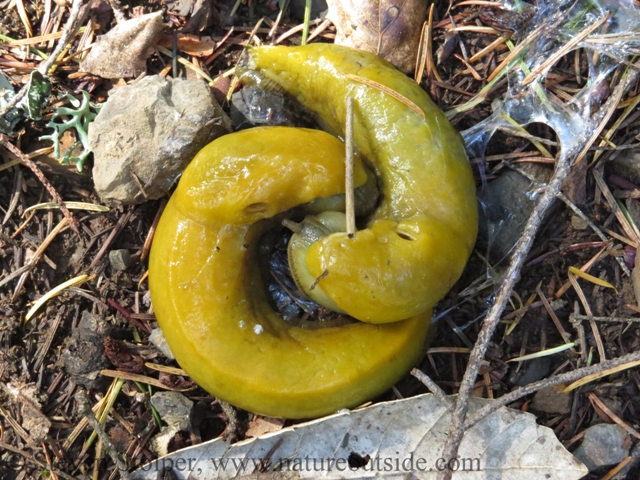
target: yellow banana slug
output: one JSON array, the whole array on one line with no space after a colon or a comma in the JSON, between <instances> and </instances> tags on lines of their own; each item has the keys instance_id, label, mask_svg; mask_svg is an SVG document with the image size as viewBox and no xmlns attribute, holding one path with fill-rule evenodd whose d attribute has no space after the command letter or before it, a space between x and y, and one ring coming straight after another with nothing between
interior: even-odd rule
<instances>
[{"instance_id":1,"label":"yellow banana slug","mask_svg":"<svg viewBox=\"0 0 640 480\"><path fill-rule=\"evenodd\" d=\"M367 229L358 232L354 240L348 240L345 233L333 233L312 244L306 254L306 265L312 278L323 276L311 292L306 284L299 287L321 305L325 295L341 310L362 321L374 323L394 322L429 310L442 298L460 276L475 242L477 231L477 207L474 182L460 136L421 88L389 63L374 54L329 44L314 44L301 47L262 47L249 50L244 62L245 78L263 80L277 84L318 115L326 128L342 136L344 132L347 96L354 97L354 141L357 148L373 165L381 184L382 201L369 221ZM401 95L424 113L424 117L385 91L384 87Z\"/></svg>"},{"instance_id":2,"label":"yellow banana slug","mask_svg":"<svg viewBox=\"0 0 640 480\"><path fill-rule=\"evenodd\" d=\"M272 80L318 114L326 128L339 135L343 132L346 96L355 97L355 145L377 175L381 198L366 227L349 240L344 233L332 233L310 244L303 261L318 285L301 286L315 301L316 291L361 322L311 331L290 325L270 308L258 262L258 241L280 215L296 206L344 192L344 145L335 137L321 131L283 127L260 127L220 137L200 151L185 171L157 226L149 263L150 290L157 319L179 364L199 385L221 399L255 413L286 418L311 418L357 405L385 391L416 362L426 338L432 307L459 277L474 244L477 227L475 187L459 136L420 88L378 56L331 45L315 45L304 47L263 47L250 50L240 70ZM424 119L401 101L349 75L367 78L398 92L425 112ZM354 181L357 187L368 180L361 161L356 157Z\"/></svg>"}]
</instances>

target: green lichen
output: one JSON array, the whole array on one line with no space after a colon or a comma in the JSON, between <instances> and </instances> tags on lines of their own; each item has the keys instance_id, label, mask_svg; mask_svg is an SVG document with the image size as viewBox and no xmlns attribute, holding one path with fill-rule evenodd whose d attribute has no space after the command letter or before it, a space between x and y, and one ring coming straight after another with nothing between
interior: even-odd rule
<instances>
[{"instance_id":1,"label":"green lichen","mask_svg":"<svg viewBox=\"0 0 640 480\"><path fill-rule=\"evenodd\" d=\"M95 119L100 107L92 107L90 102L89 95L86 91L82 91L82 100L79 100L71 95L66 95L74 108L59 107L53 115L51 120L46 126L54 129L53 134L42 136L41 139L47 139L53 141L54 145L54 154L62 164L66 165L75 164L78 171L82 171L84 162L92 151L88 137L88 125ZM60 140L64 132L72 128L75 129L78 140L67 150L62 158L60 158ZM72 156L72 151L81 144L82 146L82 151L79 156ZM53 120L64 115L71 118L60 123Z\"/></svg>"}]
</instances>

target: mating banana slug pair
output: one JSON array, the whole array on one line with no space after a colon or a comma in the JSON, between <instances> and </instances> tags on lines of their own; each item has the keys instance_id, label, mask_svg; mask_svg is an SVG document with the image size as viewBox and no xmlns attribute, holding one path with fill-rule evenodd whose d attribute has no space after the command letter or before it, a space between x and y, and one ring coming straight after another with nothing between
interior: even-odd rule
<instances>
[{"instance_id":1,"label":"mating banana slug pair","mask_svg":"<svg viewBox=\"0 0 640 480\"><path fill-rule=\"evenodd\" d=\"M356 158L354 179L357 187L368 181L364 162L377 175L380 199L366 226L352 240L342 231L305 239L305 230L292 238L299 288L317 302L349 314L360 322L312 331L289 325L270 308L257 264L258 239L273 225L273 217L299 205L344 192L344 144L334 136L322 131L284 127L259 127L221 137L201 150L186 170L165 209L155 235L150 258L150 288L157 319L179 364L199 385L221 399L255 413L286 418L312 418L357 405L385 391L410 369L420 355L430 322L431 310L459 277L473 247L478 227L474 180L459 135L419 86L376 55L336 45L318 44L300 47L263 47L250 49L240 68L246 78L257 75L283 89L319 116L326 129L339 136L344 135L347 96L354 98L354 143L363 160ZM341 214L320 215L314 221L335 232ZM404 102L384 91L385 87L405 98Z\"/></svg>"}]
</instances>

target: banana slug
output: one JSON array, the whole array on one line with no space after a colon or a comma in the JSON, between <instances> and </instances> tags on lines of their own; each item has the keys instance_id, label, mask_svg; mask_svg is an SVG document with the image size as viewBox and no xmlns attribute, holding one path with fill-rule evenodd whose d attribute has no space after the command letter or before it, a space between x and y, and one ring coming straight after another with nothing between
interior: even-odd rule
<instances>
[{"instance_id":1,"label":"banana slug","mask_svg":"<svg viewBox=\"0 0 640 480\"><path fill-rule=\"evenodd\" d=\"M273 219L295 206L344 192L344 146L336 137L320 131L285 127L260 127L223 136L201 150L187 168L166 207L156 231L149 261L149 282L156 317L179 364L200 386L223 400L261 415L291 418L316 417L359 404L383 392L405 374L419 356L427 334L432 307L458 277L474 244L477 225L474 184L459 136L419 87L375 55L331 45L313 45L305 47L263 47L250 50L242 70L257 73L281 86L318 115L332 132L342 133L345 95L355 96L355 144L378 176L382 197L367 226L351 240L341 233L330 233L336 225L320 214L318 221L332 224L311 243L302 238L304 264L314 279L330 271L315 287L339 308L364 321L312 331L288 325L269 307L258 266L257 249L259 237L273 225ZM425 112L424 120L407 106L379 90L345 77L350 73L369 78L402 94ZM354 179L357 186L367 183L367 172L357 158Z\"/></svg>"}]
</instances>

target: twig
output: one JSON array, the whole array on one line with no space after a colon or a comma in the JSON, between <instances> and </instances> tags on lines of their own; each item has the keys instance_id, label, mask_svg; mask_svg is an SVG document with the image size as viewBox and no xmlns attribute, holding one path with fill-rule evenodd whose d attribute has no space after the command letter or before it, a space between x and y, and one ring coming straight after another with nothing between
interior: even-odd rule
<instances>
[{"instance_id":1,"label":"twig","mask_svg":"<svg viewBox=\"0 0 640 480\"><path fill-rule=\"evenodd\" d=\"M81 413L87 418L88 422L97 434L117 468L122 479L129 480L132 478L131 477L125 464L120 457L112 442L95 416L86 394L82 391L78 392L75 397L79 401Z\"/></svg>"},{"instance_id":2,"label":"twig","mask_svg":"<svg viewBox=\"0 0 640 480\"><path fill-rule=\"evenodd\" d=\"M533 383L519 388L496 399L490 403L482 407L474 413L472 417L466 420L463 425L463 429L467 430L488 415L494 412L500 408L544 388L556 385L575 381L588 375L599 372L640 359L640 352L634 352L634 353L596 364L591 366L578 369Z\"/></svg>"},{"instance_id":3,"label":"twig","mask_svg":"<svg viewBox=\"0 0 640 480\"><path fill-rule=\"evenodd\" d=\"M113 241L122 230L131 217L132 213L133 212L129 211L122 215L111 232L109 236L101 247L99 251L94 258L91 263L89 267L90 269L94 267L101 259L104 255Z\"/></svg>"},{"instance_id":4,"label":"twig","mask_svg":"<svg viewBox=\"0 0 640 480\"><path fill-rule=\"evenodd\" d=\"M30 168L52 197L58 204L60 209L65 217L68 221L70 226L77 235L81 237L79 229L69 210L66 207L62 199L56 190L51 184L36 164L26 155L22 151L12 144L6 135L0 134L0 144L1 144L14 155L20 159L23 164Z\"/></svg>"},{"instance_id":5,"label":"twig","mask_svg":"<svg viewBox=\"0 0 640 480\"><path fill-rule=\"evenodd\" d=\"M494 304L487 315L470 356L466 371L461 382L450 429L443 451L442 458L456 458L458 450L464 431L463 425L469 406L469 399L474 387L476 378L491 338L518 278L539 227L542 222L545 213L555 199L570 171L571 163L578 151L573 151L559 158L554 175L531 215L514 252L504 281L500 288ZM453 471L445 470L439 473L439 478L443 480L450 480Z\"/></svg>"},{"instance_id":6,"label":"twig","mask_svg":"<svg viewBox=\"0 0 640 480\"><path fill-rule=\"evenodd\" d=\"M410 373L426 386L439 401L446 407L449 412L454 412L455 404L437 384L427 375L415 367Z\"/></svg>"},{"instance_id":7,"label":"twig","mask_svg":"<svg viewBox=\"0 0 640 480\"><path fill-rule=\"evenodd\" d=\"M592 316L584 315L575 313L571 313L569 317L570 321L573 322L589 321L619 323L636 322L640 322L640 318L628 317Z\"/></svg>"},{"instance_id":8,"label":"twig","mask_svg":"<svg viewBox=\"0 0 640 480\"><path fill-rule=\"evenodd\" d=\"M353 97L348 97L346 105L345 145L346 149L345 160L345 187L346 221L346 228L348 237L352 239L355 238L356 227L355 222L354 187L353 171L354 167L354 147L353 143L354 139L353 130L354 101Z\"/></svg>"},{"instance_id":9,"label":"twig","mask_svg":"<svg viewBox=\"0 0 640 480\"><path fill-rule=\"evenodd\" d=\"M493 333L498 324L502 313L507 304L520 273L521 269L532 246L534 239L545 213L559 193L569 174L571 165L583 149L577 141L567 152L562 151L553 176L535 207L525 226L522 236L516 246L504 280L499 290L494 303L485 319L477 340L471 353L465 373L461 382L455 409L452 415L450 430L444 446L442 457L449 459L457 457L459 447L465 431L464 424L469 406L469 401L475 385L475 381ZM616 86L616 90L600 109L593 116L590 123L595 126L604 121L611 106L619 96L619 89L626 90L630 84L629 80L635 76L631 74L626 76L625 80ZM450 480L453 473L451 470L445 469L438 474L438 480ZM591 137L584 145L584 148L590 148L595 138Z\"/></svg>"},{"instance_id":10,"label":"twig","mask_svg":"<svg viewBox=\"0 0 640 480\"><path fill-rule=\"evenodd\" d=\"M227 425L223 434L223 438L229 443L234 443L242 436L241 422L238 416L238 412L234 406L222 400L218 399L218 402L223 412L226 416L228 421Z\"/></svg>"}]
</instances>

